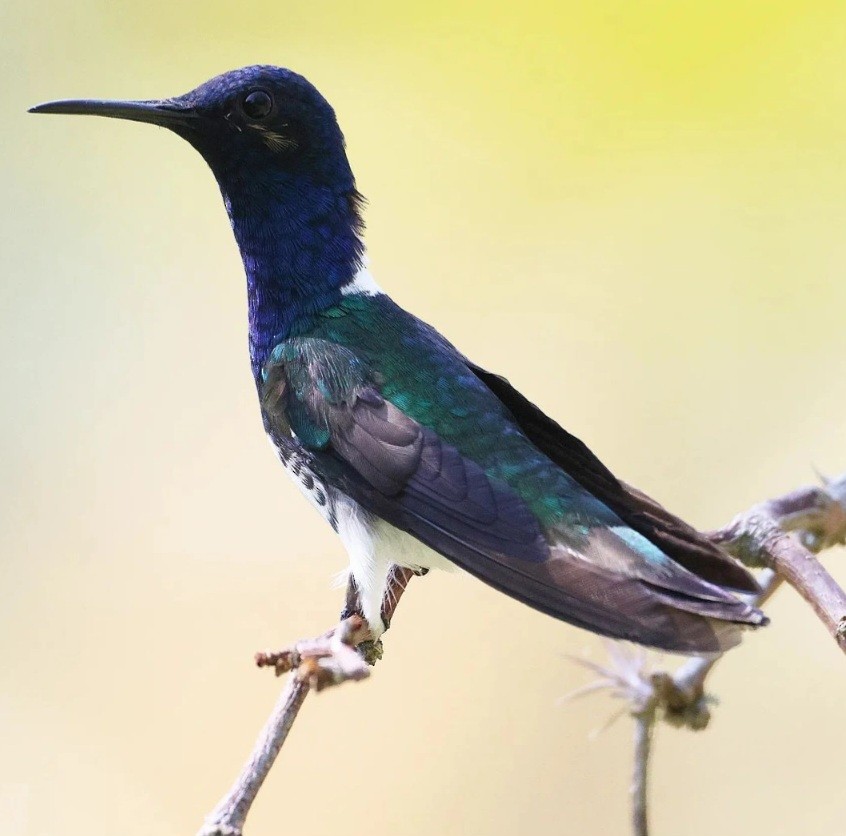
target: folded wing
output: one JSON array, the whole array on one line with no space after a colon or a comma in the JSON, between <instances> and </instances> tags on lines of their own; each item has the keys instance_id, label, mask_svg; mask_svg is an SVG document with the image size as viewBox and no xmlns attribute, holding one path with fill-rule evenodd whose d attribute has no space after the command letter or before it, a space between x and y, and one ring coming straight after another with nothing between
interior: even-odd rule
<instances>
[{"instance_id":1,"label":"folded wing","mask_svg":"<svg viewBox=\"0 0 846 836\"><path fill-rule=\"evenodd\" d=\"M681 652L714 652L738 640L738 624L761 624L761 614L724 590L677 565L620 520L619 526L597 526L575 537L543 527L527 503L508 483L492 477L454 446L383 397L376 382L356 356L328 341L306 339L286 342L284 351L275 352L266 371L263 404L266 420L277 432L292 432L314 452L315 464L341 484L342 489L366 509L412 535L482 580L537 609L597 633ZM656 550L654 564L644 557L643 548ZM611 483L597 470L597 480ZM597 467L586 457L586 469Z\"/></svg>"}]
</instances>

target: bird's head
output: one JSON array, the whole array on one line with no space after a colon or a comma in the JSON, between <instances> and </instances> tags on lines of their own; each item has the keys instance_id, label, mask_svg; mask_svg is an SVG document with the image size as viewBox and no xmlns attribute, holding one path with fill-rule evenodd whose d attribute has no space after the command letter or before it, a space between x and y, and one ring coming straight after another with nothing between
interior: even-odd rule
<instances>
[{"instance_id":1,"label":"bird's head","mask_svg":"<svg viewBox=\"0 0 846 836\"><path fill-rule=\"evenodd\" d=\"M62 100L32 107L34 113L97 115L149 123L168 128L189 142L206 160L218 181L247 274L253 365L257 378L268 351L298 320L335 303L363 264L361 201L345 152L344 139L331 106L310 82L290 70L269 66L252 66L219 75L186 94L169 99L136 101Z\"/></svg>"},{"instance_id":2,"label":"bird's head","mask_svg":"<svg viewBox=\"0 0 846 836\"><path fill-rule=\"evenodd\" d=\"M352 176L346 156L343 137L332 107L310 82L292 71L278 67L257 65L227 72L208 81L186 94L169 99L136 101L68 100L50 102L31 108L32 113L96 115L149 123L168 128L188 141L209 163L225 194L239 183L249 182L251 188L260 190L262 182L297 176L340 189L352 185Z\"/></svg>"}]
</instances>

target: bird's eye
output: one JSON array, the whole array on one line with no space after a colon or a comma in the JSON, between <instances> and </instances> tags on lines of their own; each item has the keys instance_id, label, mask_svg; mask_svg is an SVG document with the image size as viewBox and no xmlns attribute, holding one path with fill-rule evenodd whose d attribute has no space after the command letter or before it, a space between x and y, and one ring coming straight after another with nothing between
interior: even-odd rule
<instances>
[{"instance_id":1,"label":"bird's eye","mask_svg":"<svg viewBox=\"0 0 846 836\"><path fill-rule=\"evenodd\" d=\"M250 119L261 119L265 117L270 113L273 106L273 100L270 94L263 90L254 90L245 97L242 104L243 111Z\"/></svg>"}]
</instances>

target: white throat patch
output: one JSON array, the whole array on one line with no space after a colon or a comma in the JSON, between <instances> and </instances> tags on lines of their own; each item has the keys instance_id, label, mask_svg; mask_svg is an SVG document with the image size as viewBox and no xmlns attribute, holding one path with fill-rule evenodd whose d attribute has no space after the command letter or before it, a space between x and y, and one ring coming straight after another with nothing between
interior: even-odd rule
<instances>
[{"instance_id":1,"label":"white throat patch","mask_svg":"<svg viewBox=\"0 0 846 836\"><path fill-rule=\"evenodd\" d=\"M344 296L351 295L359 295L372 296L380 294L384 292L374 279L368 268L369 261L365 256L361 267L350 282L341 288L341 291Z\"/></svg>"}]
</instances>

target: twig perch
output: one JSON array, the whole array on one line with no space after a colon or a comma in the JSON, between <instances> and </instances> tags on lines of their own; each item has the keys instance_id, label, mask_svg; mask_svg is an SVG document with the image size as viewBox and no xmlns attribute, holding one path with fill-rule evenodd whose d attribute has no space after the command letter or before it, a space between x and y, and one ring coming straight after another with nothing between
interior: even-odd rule
<instances>
[{"instance_id":1,"label":"twig perch","mask_svg":"<svg viewBox=\"0 0 846 836\"><path fill-rule=\"evenodd\" d=\"M354 581L350 578L345 607L338 625L317 638L302 640L282 651L256 653L257 666L274 668L277 676L291 672L284 689L259 736L246 764L230 790L207 817L197 836L242 836L245 822L252 804L271 769L310 690L318 691L350 681L357 681L369 676L369 665L381 656L381 642L373 643L365 621L357 611L358 603ZM391 572L382 618L385 624L389 624L401 596L414 573L410 570L394 566Z\"/></svg>"},{"instance_id":2,"label":"twig perch","mask_svg":"<svg viewBox=\"0 0 846 836\"><path fill-rule=\"evenodd\" d=\"M351 680L361 680L369 675L368 663L355 648L368 639L370 634L365 622L359 615L350 615L342 620L337 626L318 638L300 641L290 648L281 651L256 653L255 661L258 667L273 667L277 676L295 670L295 678L317 691Z\"/></svg>"},{"instance_id":3,"label":"twig perch","mask_svg":"<svg viewBox=\"0 0 846 836\"><path fill-rule=\"evenodd\" d=\"M647 784L648 778L648 771L647 766L649 762L655 718L655 714L657 709L656 700L652 699L644 709L634 716L635 722L635 766L631 789L634 833L639 834L646 834L648 830L648 810L647 806L648 790Z\"/></svg>"},{"instance_id":4,"label":"twig perch","mask_svg":"<svg viewBox=\"0 0 846 836\"><path fill-rule=\"evenodd\" d=\"M763 503L738 516L725 528L709 533L709 538L752 568L766 567L759 577L761 591L753 601L758 607L766 602L784 581L794 587L809 604L842 650L846 653L846 595L816 558L816 553L834 545L846 543L846 473L820 487L805 487ZM648 836L647 785L651 738L656 720L660 717L673 725L698 730L706 727L710 719L709 699L705 691L705 680L721 656L691 658L674 673L646 671L643 659L633 665L617 652L608 667L588 665L601 674L603 686L629 701L631 714L635 719L635 751L632 790L633 827L635 836Z\"/></svg>"},{"instance_id":5,"label":"twig perch","mask_svg":"<svg viewBox=\"0 0 846 836\"><path fill-rule=\"evenodd\" d=\"M846 542L846 473L821 488L813 487L800 489L784 496L764 503L737 517L726 527L709 535L714 542L720 545L747 565L768 567L797 591L809 604L842 650L846 654L846 595L814 555L825 548Z\"/></svg>"},{"instance_id":6,"label":"twig perch","mask_svg":"<svg viewBox=\"0 0 846 836\"><path fill-rule=\"evenodd\" d=\"M241 836L244 823L254 800L277 756L310 690L309 681L291 676L265 725L247 762L231 790L208 816L197 836Z\"/></svg>"}]
</instances>

